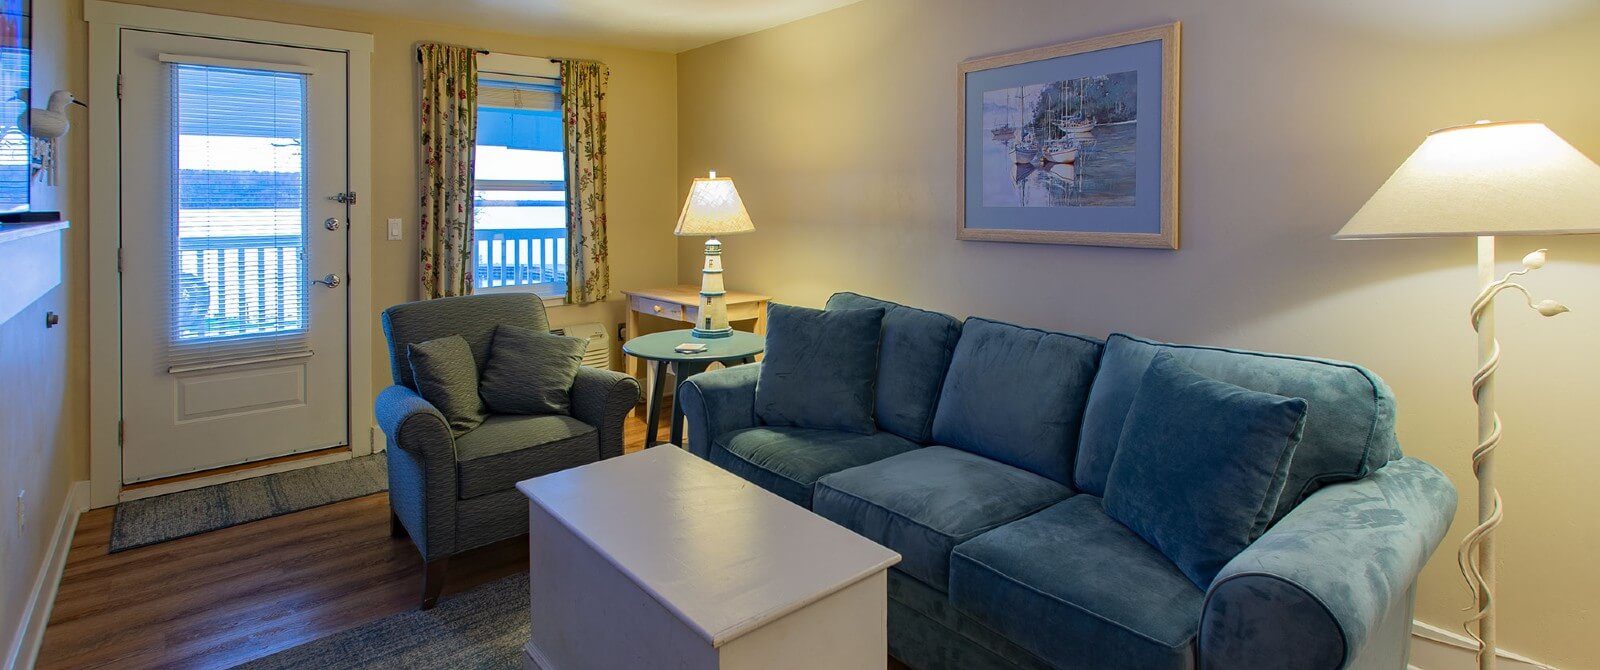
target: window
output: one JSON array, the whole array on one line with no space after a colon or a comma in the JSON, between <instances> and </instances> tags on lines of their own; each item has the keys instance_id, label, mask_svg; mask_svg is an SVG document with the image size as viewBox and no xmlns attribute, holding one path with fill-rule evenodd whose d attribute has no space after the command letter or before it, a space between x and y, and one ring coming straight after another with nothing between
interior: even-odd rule
<instances>
[{"instance_id":1,"label":"window","mask_svg":"<svg viewBox=\"0 0 1600 670\"><path fill-rule=\"evenodd\" d=\"M552 76L532 76L482 72L479 82L474 214L474 279L476 292L531 291L548 298L566 295L567 265L567 210L564 151L559 80Z\"/></svg>"},{"instance_id":2,"label":"window","mask_svg":"<svg viewBox=\"0 0 1600 670\"><path fill-rule=\"evenodd\" d=\"M305 74L177 63L172 65L173 178L172 334L172 362L177 365L255 354L303 350L307 323L303 264L305 259Z\"/></svg>"}]
</instances>

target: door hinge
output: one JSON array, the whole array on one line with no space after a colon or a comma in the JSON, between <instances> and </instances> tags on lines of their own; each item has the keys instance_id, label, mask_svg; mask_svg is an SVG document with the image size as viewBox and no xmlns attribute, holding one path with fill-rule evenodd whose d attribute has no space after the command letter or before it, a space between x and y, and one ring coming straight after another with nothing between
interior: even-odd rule
<instances>
[{"instance_id":1,"label":"door hinge","mask_svg":"<svg viewBox=\"0 0 1600 670\"><path fill-rule=\"evenodd\" d=\"M118 443L120 447L125 444L125 422L123 419L119 419L118 426Z\"/></svg>"},{"instance_id":2,"label":"door hinge","mask_svg":"<svg viewBox=\"0 0 1600 670\"><path fill-rule=\"evenodd\" d=\"M117 76L117 97L120 101L123 97L124 79L123 74L119 72Z\"/></svg>"},{"instance_id":3,"label":"door hinge","mask_svg":"<svg viewBox=\"0 0 1600 670\"><path fill-rule=\"evenodd\" d=\"M353 191L349 191L330 196L329 199L343 204L354 205L357 203L357 193Z\"/></svg>"},{"instance_id":4,"label":"door hinge","mask_svg":"<svg viewBox=\"0 0 1600 670\"><path fill-rule=\"evenodd\" d=\"M120 275L124 270L124 257L123 248L119 246L117 252L117 270Z\"/></svg>"}]
</instances>

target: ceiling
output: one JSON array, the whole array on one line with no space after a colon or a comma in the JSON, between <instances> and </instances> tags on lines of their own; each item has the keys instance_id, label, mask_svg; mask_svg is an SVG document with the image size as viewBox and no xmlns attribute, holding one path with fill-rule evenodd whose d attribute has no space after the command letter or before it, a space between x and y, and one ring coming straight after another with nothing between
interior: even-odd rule
<instances>
[{"instance_id":1,"label":"ceiling","mask_svg":"<svg viewBox=\"0 0 1600 670\"><path fill-rule=\"evenodd\" d=\"M858 0L294 0L299 3L367 13L454 24L490 30L604 42L647 50L677 52L769 28L856 2Z\"/></svg>"}]
</instances>

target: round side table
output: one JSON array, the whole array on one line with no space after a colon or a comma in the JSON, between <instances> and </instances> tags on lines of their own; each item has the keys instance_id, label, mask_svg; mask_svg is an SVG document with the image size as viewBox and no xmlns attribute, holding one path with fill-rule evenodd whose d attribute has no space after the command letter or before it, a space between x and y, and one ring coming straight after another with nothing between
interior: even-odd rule
<instances>
[{"instance_id":1,"label":"round side table","mask_svg":"<svg viewBox=\"0 0 1600 670\"><path fill-rule=\"evenodd\" d=\"M627 340L622 347L626 354L648 361L654 371L654 384L647 408L647 420L646 447L655 446L661 401L664 391L667 367L669 364L679 385L690 376L706 370L712 363L719 362L727 364L754 362L754 357L764 351L764 337L751 333L734 330L730 337L709 339L694 338L690 329L684 329L647 334ZM683 414L675 388L669 442L680 446L683 435ZM704 352L686 354L675 351L676 346L686 343L707 344L707 348Z\"/></svg>"}]
</instances>

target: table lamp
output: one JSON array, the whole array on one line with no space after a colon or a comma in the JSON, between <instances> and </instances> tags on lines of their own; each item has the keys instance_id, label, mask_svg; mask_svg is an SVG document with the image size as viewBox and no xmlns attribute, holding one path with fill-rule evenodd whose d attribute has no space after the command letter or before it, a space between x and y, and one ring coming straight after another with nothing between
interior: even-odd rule
<instances>
[{"instance_id":1,"label":"table lamp","mask_svg":"<svg viewBox=\"0 0 1600 670\"><path fill-rule=\"evenodd\" d=\"M1478 365L1470 386L1477 406L1478 445L1471 454L1478 485L1478 525L1462 540L1457 562L1475 599L1473 616L1466 621L1467 632L1479 643L1478 658L1480 669L1494 668L1496 652L1494 591L1496 571L1492 533L1503 517L1500 496L1494 486L1494 451L1500 443L1501 423L1494 409L1494 375L1501 351L1494 337L1493 299L1507 289L1521 293L1530 308L1549 318L1569 310L1554 300L1536 300L1515 279L1545 265L1546 249L1537 250L1522 258L1522 268L1497 279L1494 260L1495 236L1600 233L1600 167L1541 123L1530 121L1482 122L1434 131L1335 236L1336 240L1460 236L1477 237L1479 294L1470 307L1470 321L1477 334Z\"/></svg>"},{"instance_id":2,"label":"table lamp","mask_svg":"<svg viewBox=\"0 0 1600 670\"><path fill-rule=\"evenodd\" d=\"M728 319L719 236L753 231L754 227L731 178L717 177L715 170L706 178L695 178L674 232L676 236L710 236L705 245L705 262L703 267L699 317L692 331L694 338L727 338L733 333Z\"/></svg>"}]
</instances>

